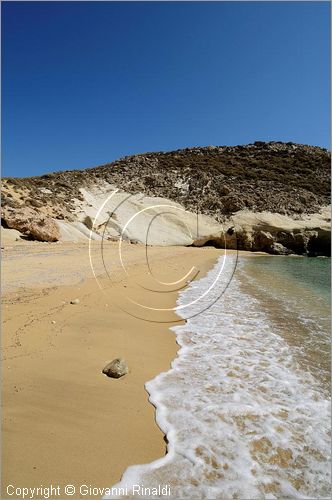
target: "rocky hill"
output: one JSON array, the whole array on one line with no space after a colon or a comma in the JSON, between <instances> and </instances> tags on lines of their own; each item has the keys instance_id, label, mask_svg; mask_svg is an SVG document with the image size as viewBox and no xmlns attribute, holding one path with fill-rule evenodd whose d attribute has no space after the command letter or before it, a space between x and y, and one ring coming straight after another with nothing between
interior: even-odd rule
<instances>
[{"instance_id":1,"label":"rocky hill","mask_svg":"<svg viewBox=\"0 0 332 500\"><path fill-rule=\"evenodd\" d=\"M51 218L59 221L74 222L78 220L78 213L83 214L77 207L92 204L87 202L84 192L100 190L105 194L114 186L126 193L142 193L146 196L167 199L177 203L190 212L203 214L218 222L230 221L230 217L243 212L278 214L298 221L309 214L318 214L322 208L330 205L330 151L318 147L282 142L256 142L252 144L237 146L214 146L190 148L169 152L148 153L125 157L108 164L88 169L57 172L29 178L3 178L2 202L3 212L3 226L12 227L13 215L23 211L27 209L31 219L35 215Z\"/></svg>"}]
</instances>

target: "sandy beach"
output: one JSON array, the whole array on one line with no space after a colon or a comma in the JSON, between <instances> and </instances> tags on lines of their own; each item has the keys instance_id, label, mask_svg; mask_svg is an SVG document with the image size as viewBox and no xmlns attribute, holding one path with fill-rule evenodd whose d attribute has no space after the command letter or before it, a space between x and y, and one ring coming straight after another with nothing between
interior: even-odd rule
<instances>
[{"instance_id":1,"label":"sandy beach","mask_svg":"<svg viewBox=\"0 0 332 500\"><path fill-rule=\"evenodd\" d=\"M2 74L1 293L1 463L0 500L139 499L235 500L331 498L331 113L329 109L331 17L329 2L215 2L33 1L4 1L1 10Z\"/></svg>"},{"instance_id":2,"label":"sandy beach","mask_svg":"<svg viewBox=\"0 0 332 500\"><path fill-rule=\"evenodd\" d=\"M127 299L148 304L156 308L174 308L177 292L159 283L159 293L151 292L151 277L146 262L146 248L142 245L124 244L122 257L130 277L121 268L117 243L109 243L104 251L102 265L100 244L94 243L90 255L98 280L94 279L90 264L88 244L47 244L32 242L25 243L8 240L5 233L3 240L3 296L2 373L3 381L2 404L2 498L8 498L6 490L8 485L18 487L59 486L62 491L66 484L75 485L77 493L74 498L80 498L79 487L83 484L101 488L114 485L129 465L150 462L165 455L166 447L162 433L155 423L154 407L149 403L144 383L159 373L168 369L177 352L175 336L168 328L180 320L172 311L160 315L159 311L143 311L144 320L133 317L143 308L134 306ZM193 275L200 279L213 264L222 251L214 248L200 248L169 247L148 249L150 270L162 281L175 282L195 265ZM106 363L119 356L127 360L131 373L118 380L108 378L100 373ZM163 323L153 322L158 317L163 317ZM69 304L73 299L79 299L79 304ZM105 277L105 268L109 275Z\"/></svg>"}]
</instances>

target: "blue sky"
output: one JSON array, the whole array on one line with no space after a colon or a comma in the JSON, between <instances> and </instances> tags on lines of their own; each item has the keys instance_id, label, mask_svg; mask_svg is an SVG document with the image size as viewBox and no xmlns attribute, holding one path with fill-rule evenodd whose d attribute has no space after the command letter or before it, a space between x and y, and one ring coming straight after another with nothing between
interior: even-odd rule
<instances>
[{"instance_id":1,"label":"blue sky","mask_svg":"<svg viewBox=\"0 0 332 500\"><path fill-rule=\"evenodd\" d=\"M191 146L243 144L257 140L284 140L330 147L329 58L329 2L323 2L137 2L2 2L2 147L2 173L6 176L29 176L57 170L83 168L109 162L125 155L150 151L169 150Z\"/></svg>"}]
</instances>

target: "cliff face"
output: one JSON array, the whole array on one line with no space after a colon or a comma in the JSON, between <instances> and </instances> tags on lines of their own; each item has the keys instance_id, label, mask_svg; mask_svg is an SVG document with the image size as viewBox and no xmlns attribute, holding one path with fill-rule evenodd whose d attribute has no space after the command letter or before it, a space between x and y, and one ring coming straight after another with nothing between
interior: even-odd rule
<instances>
[{"instance_id":1,"label":"cliff face","mask_svg":"<svg viewBox=\"0 0 332 500\"><path fill-rule=\"evenodd\" d=\"M163 198L178 203L190 212L203 214L218 222L228 223L232 217L243 212L279 214L294 220L303 219L309 214L317 214L330 203L330 153L322 148L291 143L271 142L257 142L244 146L212 146L186 149L169 152L146 153L123 158L115 162L101 166L82 170L52 173L37 177L19 179L11 178L4 179L2 201L4 225L12 214L24 207L37 214L72 223L82 218L82 207L89 205L84 193L101 190L106 194L114 186L127 193L142 193L146 196ZM240 236L249 229L237 225L240 247L255 250L264 248L273 252L272 246L265 243L267 238ZM277 223L277 232L263 224L264 216L257 230L268 232L275 241L287 248L288 237L272 235L283 232ZM300 244L298 254L307 252L308 245ZM324 231L329 222L325 214ZM292 253L297 245L292 245Z\"/></svg>"}]
</instances>

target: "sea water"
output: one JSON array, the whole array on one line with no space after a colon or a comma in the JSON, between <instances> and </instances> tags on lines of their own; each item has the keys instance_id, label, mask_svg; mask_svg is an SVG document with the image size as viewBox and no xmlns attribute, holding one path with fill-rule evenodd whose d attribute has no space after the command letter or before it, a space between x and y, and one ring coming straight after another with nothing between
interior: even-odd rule
<instances>
[{"instance_id":1,"label":"sea water","mask_svg":"<svg viewBox=\"0 0 332 500\"><path fill-rule=\"evenodd\" d=\"M186 324L174 328L180 348L170 370L145 384L151 400L156 408L156 420L168 439L168 452L166 456L150 464L129 467L118 486L125 486L128 492L136 484L152 488L169 485L171 497L195 499L324 498L330 497L330 427L329 374L330 260L295 257L241 257L240 261L233 255L222 257L206 277L193 283L179 295L178 314L187 320Z\"/></svg>"}]
</instances>

